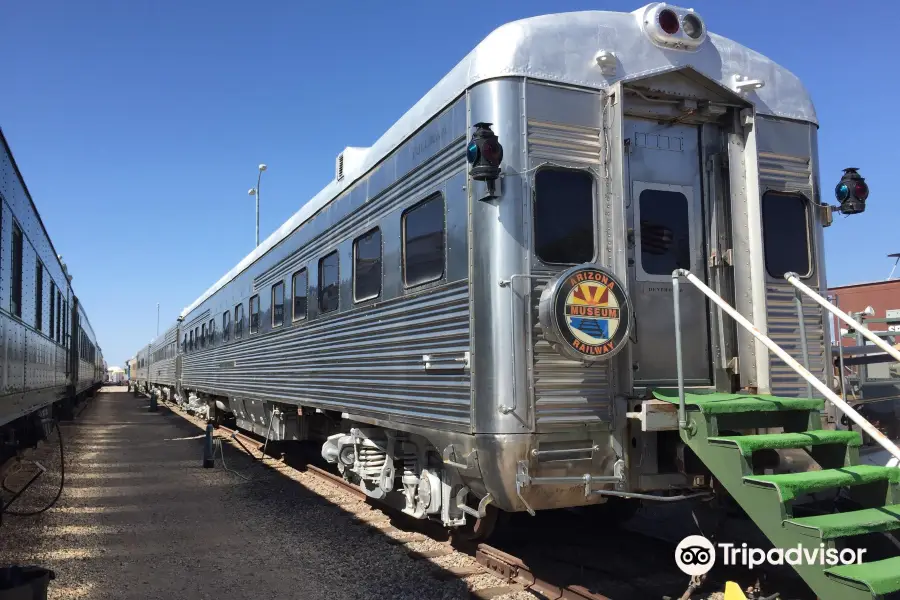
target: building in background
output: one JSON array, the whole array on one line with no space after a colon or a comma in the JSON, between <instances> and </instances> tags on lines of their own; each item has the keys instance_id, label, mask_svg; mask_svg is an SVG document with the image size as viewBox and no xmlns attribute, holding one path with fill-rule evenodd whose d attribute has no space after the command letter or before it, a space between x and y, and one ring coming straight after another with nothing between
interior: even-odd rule
<instances>
[{"instance_id":1,"label":"building in background","mask_svg":"<svg viewBox=\"0 0 900 600\"><path fill-rule=\"evenodd\" d=\"M868 307L872 308L874 312L870 317L877 319L900 319L900 279L888 279L888 280L860 283L834 287L829 290L830 294L837 297L835 302L841 310L849 314L862 312ZM869 328L874 331L882 331L890 327L900 328L900 325L889 325L883 322L868 322Z\"/></svg>"},{"instance_id":2,"label":"building in background","mask_svg":"<svg viewBox=\"0 0 900 600\"><path fill-rule=\"evenodd\" d=\"M112 366L107 369L108 376L107 381L111 384L122 384L125 382L126 378L125 370L120 367Z\"/></svg>"}]
</instances>

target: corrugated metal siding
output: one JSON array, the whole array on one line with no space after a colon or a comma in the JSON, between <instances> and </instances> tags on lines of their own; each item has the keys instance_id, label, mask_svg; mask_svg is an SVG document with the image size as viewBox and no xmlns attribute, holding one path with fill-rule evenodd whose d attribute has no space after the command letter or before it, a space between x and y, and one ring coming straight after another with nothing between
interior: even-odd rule
<instances>
[{"instance_id":1,"label":"corrugated metal siding","mask_svg":"<svg viewBox=\"0 0 900 600\"><path fill-rule=\"evenodd\" d=\"M533 350L532 365L532 377L535 423L538 431L576 424L589 424L609 420L611 415L609 364L605 362L587 366L580 362L567 359L553 349L542 333L538 320L538 306L541 294L548 281L563 269L549 269L537 262L531 274L539 279L532 279L531 305ZM528 120L528 147L533 166L545 160L580 166L599 167L601 152L601 130L594 128Z\"/></svg>"},{"instance_id":2,"label":"corrugated metal siding","mask_svg":"<svg viewBox=\"0 0 900 600\"><path fill-rule=\"evenodd\" d=\"M281 401L413 422L427 419L432 426L469 432L471 421L471 384L469 371L426 372L422 355L446 353L460 357L469 350L469 288L467 282L458 282L411 297L386 302L376 307L356 310L329 318L318 318L308 324L271 332L242 341L183 356L183 386L222 396Z\"/></svg>"},{"instance_id":3,"label":"corrugated metal siding","mask_svg":"<svg viewBox=\"0 0 900 600\"><path fill-rule=\"evenodd\" d=\"M528 142L529 154L532 158L584 163L595 165L599 164L601 148L601 133L599 129L593 128L528 120Z\"/></svg>"},{"instance_id":4,"label":"corrugated metal siding","mask_svg":"<svg viewBox=\"0 0 900 600\"><path fill-rule=\"evenodd\" d=\"M798 317L794 298L794 287L787 282L768 281L766 291L767 326L769 336L803 365ZM812 199L811 166L809 158L765 152L759 152L760 183L763 190L767 189L786 192L801 192ZM803 305L809 356L810 371L820 378L825 376L826 370L825 360L826 342L823 310L810 299L804 296ZM806 382L795 372L770 352L770 379L772 394L789 397L807 396ZM819 275L817 271L806 283L814 289L818 288ZM814 249L811 263L815 265L815 253ZM814 396L822 396L814 390Z\"/></svg>"},{"instance_id":5,"label":"corrugated metal siding","mask_svg":"<svg viewBox=\"0 0 900 600\"><path fill-rule=\"evenodd\" d=\"M551 277L551 273L543 273L546 277L539 280L533 280L531 309L532 307L533 370L532 377L535 408L535 421L539 430L560 425L570 425L575 423L588 424L610 420L611 414L609 371L609 362L602 362L586 366L579 361L569 360L558 353L544 337L538 321L538 305L542 291Z\"/></svg>"},{"instance_id":6,"label":"corrugated metal siding","mask_svg":"<svg viewBox=\"0 0 900 600\"><path fill-rule=\"evenodd\" d=\"M794 288L788 283L767 283L767 321L769 337L803 365L798 318L794 297ZM809 371L821 378L825 372L825 333L821 308L810 299L804 296L803 308L809 354ZM795 371L770 352L770 374L772 393L779 396L796 397L807 395L806 383ZM814 396L821 397L820 393L813 390Z\"/></svg>"}]
</instances>

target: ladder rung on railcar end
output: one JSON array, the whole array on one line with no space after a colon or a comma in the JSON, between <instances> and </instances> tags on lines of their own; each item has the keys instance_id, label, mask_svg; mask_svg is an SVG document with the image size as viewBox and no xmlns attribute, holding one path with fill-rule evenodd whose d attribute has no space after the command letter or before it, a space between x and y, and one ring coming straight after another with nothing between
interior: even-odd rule
<instances>
[{"instance_id":1,"label":"ladder rung on railcar end","mask_svg":"<svg viewBox=\"0 0 900 600\"><path fill-rule=\"evenodd\" d=\"M858 451L862 441L859 432L823 429L820 414L826 400L815 398L785 398L756 394L699 394L687 392L680 377L678 390L656 390L655 398L679 405L679 435L776 548L802 548L809 550L855 548L854 537L874 533L900 533L900 467L860 464ZM868 600L900 597L900 549L895 556L846 565L802 564L793 567L821 600ZM900 450L878 431L852 408L759 331L709 288L684 270L673 273L674 292L677 299L679 278L686 278L815 387L827 399L897 458ZM822 469L804 472L766 475L755 474L752 458L757 451L804 448ZM845 490L855 509L816 516L794 516L794 501L810 493ZM731 435L735 431L755 428L780 429L784 432L758 435ZM680 321L676 304L676 326ZM680 364L681 349L676 348Z\"/></svg>"}]
</instances>

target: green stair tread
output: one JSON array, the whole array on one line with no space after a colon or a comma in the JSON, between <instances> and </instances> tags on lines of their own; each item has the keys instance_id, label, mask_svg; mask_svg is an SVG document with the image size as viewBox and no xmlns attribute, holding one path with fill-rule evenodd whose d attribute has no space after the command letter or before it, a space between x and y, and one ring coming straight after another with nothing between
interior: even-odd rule
<instances>
[{"instance_id":1,"label":"green stair tread","mask_svg":"<svg viewBox=\"0 0 900 600\"><path fill-rule=\"evenodd\" d=\"M891 483L900 483L900 468L869 465L856 465L836 469L772 475L744 476L743 481L750 484L765 484L777 486L783 501L788 501L800 495L824 490L881 481L887 481Z\"/></svg>"},{"instance_id":2,"label":"green stair tread","mask_svg":"<svg viewBox=\"0 0 900 600\"><path fill-rule=\"evenodd\" d=\"M757 435L709 437L708 442L718 445L732 444L738 447L744 455L750 456L754 451L764 449L791 449L830 444L847 444L853 446L861 446L861 436L857 432L841 430L813 430L805 432L791 433L763 434Z\"/></svg>"},{"instance_id":3,"label":"green stair tread","mask_svg":"<svg viewBox=\"0 0 900 600\"><path fill-rule=\"evenodd\" d=\"M830 540L838 538L871 533L891 531L900 529L900 504L876 508L866 509L848 512L789 519L784 522L786 526L798 527L815 533L823 540Z\"/></svg>"},{"instance_id":4,"label":"green stair tread","mask_svg":"<svg viewBox=\"0 0 900 600\"><path fill-rule=\"evenodd\" d=\"M698 409L705 414L717 414L751 412L768 412L794 410L823 410L825 400L804 398L786 398L768 395L715 393L705 394L685 393L685 400L686 406ZM652 395L659 400L679 404L678 390L654 390Z\"/></svg>"},{"instance_id":5,"label":"green stair tread","mask_svg":"<svg viewBox=\"0 0 900 600\"><path fill-rule=\"evenodd\" d=\"M876 596L886 595L900 590L900 557L893 557L875 562L836 566L825 570L826 576L853 581L863 584Z\"/></svg>"}]
</instances>

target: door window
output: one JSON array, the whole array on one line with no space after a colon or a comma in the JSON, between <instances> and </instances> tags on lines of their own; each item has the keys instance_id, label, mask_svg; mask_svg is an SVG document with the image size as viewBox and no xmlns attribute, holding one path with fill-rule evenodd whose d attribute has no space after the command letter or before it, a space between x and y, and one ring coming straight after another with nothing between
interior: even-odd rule
<instances>
[{"instance_id":1,"label":"door window","mask_svg":"<svg viewBox=\"0 0 900 600\"><path fill-rule=\"evenodd\" d=\"M691 261L690 208L688 198L683 191L645 188L640 190L637 198L638 252L641 270L648 275L670 276L675 269L691 269Z\"/></svg>"}]
</instances>

